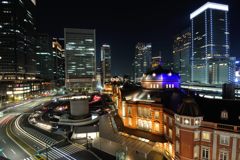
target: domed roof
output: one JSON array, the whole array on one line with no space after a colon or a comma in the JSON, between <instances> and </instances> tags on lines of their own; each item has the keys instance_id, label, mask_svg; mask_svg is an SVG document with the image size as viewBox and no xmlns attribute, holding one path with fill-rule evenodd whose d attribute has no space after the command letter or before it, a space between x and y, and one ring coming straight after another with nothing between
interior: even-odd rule
<instances>
[{"instance_id":1,"label":"domed roof","mask_svg":"<svg viewBox=\"0 0 240 160\"><path fill-rule=\"evenodd\" d=\"M179 74L176 73L171 70L167 69L163 69L161 66L157 66L159 67L153 69L149 71L143 75L142 81L147 81L149 80L154 81L152 80L161 81L179 81L180 79L180 78Z\"/></svg>"},{"instance_id":2,"label":"domed roof","mask_svg":"<svg viewBox=\"0 0 240 160\"><path fill-rule=\"evenodd\" d=\"M200 111L199 106L192 97L188 96L187 98L184 98L182 103L177 112L180 115L195 117L201 116L202 115Z\"/></svg>"}]
</instances>

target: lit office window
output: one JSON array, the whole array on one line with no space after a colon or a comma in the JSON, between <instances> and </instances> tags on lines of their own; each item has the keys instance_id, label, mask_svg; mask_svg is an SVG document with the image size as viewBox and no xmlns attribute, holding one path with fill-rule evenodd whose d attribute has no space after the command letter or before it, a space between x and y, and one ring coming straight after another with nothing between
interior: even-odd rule
<instances>
[{"instance_id":1,"label":"lit office window","mask_svg":"<svg viewBox=\"0 0 240 160\"><path fill-rule=\"evenodd\" d=\"M210 141L211 139L211 133L209 132L203 131L202 134L202 140L205 141Z\"/></svg>"}]
</instances>

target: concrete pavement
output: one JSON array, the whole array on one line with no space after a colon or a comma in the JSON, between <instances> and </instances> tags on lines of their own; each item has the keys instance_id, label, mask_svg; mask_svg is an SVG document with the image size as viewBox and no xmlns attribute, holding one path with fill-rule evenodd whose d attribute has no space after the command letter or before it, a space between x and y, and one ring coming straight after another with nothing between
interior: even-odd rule
<instances>
[{"instance_id":1,"label":"concrete pavement","mask_svg":"<svg viewBox=\"0 0 240 160\"><path fill-rule=\"evenodd\" d=\"M94 140L93 143L93 147L115 156L117 151L125 151L127 154L127 158L130 159L144 160L147 159L147 155L153 150L154 143L152 142L144 142L139 140L135 137L127 135L122 134L116 131L116 128L112 127L115 126L115 125L111 118L111 114L107 114L102 116L99 122L100 137Z\"/></svg>"}]
</instances>

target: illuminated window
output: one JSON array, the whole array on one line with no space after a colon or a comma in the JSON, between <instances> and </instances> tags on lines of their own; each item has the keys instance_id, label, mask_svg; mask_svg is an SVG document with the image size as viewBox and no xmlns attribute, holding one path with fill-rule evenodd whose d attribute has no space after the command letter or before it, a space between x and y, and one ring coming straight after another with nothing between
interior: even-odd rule
<instances>
[{"instance_id":1,"label":"illuminated window","mask_svg":"<svg viewBox=\"0 0 240 160\"><path fill-rule=\"evenodd\" d=\"M219 160L228 160L228 152L226 151L220 151L219 156Z\"/></svg>"},{"instance_id":2,"label":"illuminated window","mask_svg":"<svg viewBox=\"0 0 240 160\"><path fill-rule=\"evenodd\" d=\"M179 141L176 141L176 152L179 153L180 153L180 148Z\"/></svg>"},{"instance_id":3,"label":"illuminated window","mask_svg":"<svg viewBox=\"0 0 240 160\"><path fill-rule=\"evenodd\" d=\"M228 112L225 110L221 112L221 118L224 119L228 119Z\"/></svg>"},{"instance_id":4,"label":"illuminated window","mask_svg":"<svg viewBox=\"0 0 240 160\"><path fill-rule=\"evenodd\" d=\"M179 137L180 137L180 130L177 126L176 128L176 136Z\"/></svg>"},{"instance_id":5,"label":"illuminated window","mask_svg":"<svg viewBox=\"0 0 240 160\"><path fill-rule=\"evenodd\" d=\"M166 88L168 88L168 84L166 84Z\"/></svg>"},{"instance_id":6,"label":"illuminated window","mask_svg":"<svg viewBox=\"0 0 240 160\"><path fill-rule=\"evenodd\" d=\"M194 134L194 139L195 141L200 139L200 131L195 131Z\"/></svg>"},{"instance_id":7,"label":"illuminated window","mask_svg":"<svg viewBox=\"0 0 240 160\"><path fill-rule=\"evenodd\" d=\"M180 117L178 116L176 116L176 121L179 122L180 122Z\"/></svg>"},{"instance_id":8,"label":"illuminated window","mask_svg":"<svg viewBox=\"0 0 240 160\"><path fill-rule=\"evenodd\" d=\"M173 139L172 138L172 129L169 129L169 138Z\"/></svg>"},{"instance_id":9,"label":"illuminated window","mask_svg":"<svg viewBox=\"0 0 240 160\"><path fill-rule=\"evenodd\" d=\"M164 134L167 135L167 129L165 124L164 127Z\"/></svg>"},{"instance_id":10,"label":"illuminated window","mask_svg":"<svg viewBox=\"0 0 240 160\"><path fill-rule=\"evenodd\" d=\"M125 117L126 115L125 109L126 109L125 105L125 101L123 101L122 104L122 116Z\"/></svg>"},{"instance_id":11,"label":"illuminated window","mask_svg":"<svg viewBox=\"0 0 240 160\"><path fill-rule=\"evenodd\" d=\"M164 118L164 122L167 122L167 117L164 113L163 118Z\"/></svg>"},{"instance_id":12,"label":"illuminated window","mask_svg":"<svg viewBox=\"0 0 240 160\"><path fill-rule=\"evenodd\" d=\"M155 111L154 113L154 117L155 119L159 119L159 111Z\"/></svg>"},{"instance_id":13,"label":"illuminated window","mask_svg":"<svg viewBox=\"0 0 240 160\"><path fill-rule=\"evenodd\" d=\"M211 133L209 132L203 131L202 134L202 140L206 141L210 141L211 139Z\"/></svg>"},{"instance_id":14,"label":"illuminated window","mask_svg":"<svg viewBox=\"0 0 240 160\"><path fill-rule=\"evenodd\" d=\"M194 125L199 125L200 121L199 119L195 119L194 121Z\"/></svg>"},{"instance_id":15,"label":"illuminated window","mask_svg":"<svg viewBox=\"0 0 240 160\"><path fill-rule=\"evenodd\" d=\"M198 159L199 157L199 146L197 145L195 146L194 147L194 159Z\"/></svg>"},{"instance_id":16,"label":"illuminated window","mask_svg":"<svg viewBox=\"0 0 240 160\"><path fill-rule=\"evenodd\" d=\"M128 121L129 126L132 126L132 117L131 119L129 116Z\"/></svg>"},{"instance_id":17,"label":"illuminated window","mask_svg":"<svg viewBox=\"0 0 240 160\"><path fill-rule=\"evenodd\" d=\"M184 124L186 125L190 125L190 119L188 118L184 118Z\"/></svg>"},{"instance_id":18,"label":"illuminated window","mask_svg":"<svg viewBox=\"0 0 240 160\"><path fill-rule=\"evenodd\" d=\"M223 145L229 145L230 136L229 138L229 136L221 135L220 136L220 144Z\"/></svg>"},{"instance_id":19,"label":"illuminated window","mask_svg":"<svg viewBox=\"0 0 240 160\"><path fill-rule=\"evenodd\" d=\"M210 155L209 151L210 151L209 147L204 147L203 145L202 150L201 154L202 152L201 156L202 154L202 159L207 160L208 160L210 156L209 153Z\"/></svg>"},{"instance_id":20,"label":"illuminated window","mask_svg":"<svg viewBox=\"0 0 240 160\"><path fill-rule=\"evenodd\" d=\"M160 132L160 125L157 121L156 123L155 121L154 126L156 132Z\"/></svg>"}]
</instances>

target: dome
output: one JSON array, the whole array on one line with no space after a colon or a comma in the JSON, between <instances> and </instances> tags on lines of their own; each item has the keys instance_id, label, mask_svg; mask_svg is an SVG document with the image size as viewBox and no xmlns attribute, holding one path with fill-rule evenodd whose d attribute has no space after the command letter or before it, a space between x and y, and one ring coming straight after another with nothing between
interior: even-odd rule
<instances>
[{"instance_id":1,"label":"dome","mask_svg":"<svg viewBox=\"0 0 240 160\"><path fill-rule=\"evenodd\" d=\"M198 105L192 97L186 97L188 98L184 98L182 103L177 112L180 115L187 116L196 117L201 116L201 113Z\"/></svg>"},{"instance_id":2,"label":"dome","mask_svg":"<svg viewBox=\"0 0 240 160\"><path fill-rule=\"evenodd\" d=\"M149 71L143 75L142 79L141 84L143 88L151 89L155 89L172 88L179 88L180 82L180 78L179 74L176 73L171 70L164 69L160 66L156 68L150 71Z\"/></svg>"}]
</instances>

